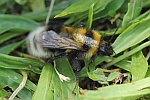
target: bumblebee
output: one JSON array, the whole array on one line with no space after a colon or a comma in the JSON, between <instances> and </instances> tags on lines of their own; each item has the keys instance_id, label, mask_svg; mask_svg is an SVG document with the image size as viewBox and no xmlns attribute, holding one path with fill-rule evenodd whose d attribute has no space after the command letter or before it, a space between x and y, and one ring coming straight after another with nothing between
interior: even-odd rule
<instances>
[{"instance_id":1,"label":"bumblebee","mask_svg":"<svg viewBox=\"0 0 150 100\"><path fill-rule=\"evenodd\" d=\"M49 26L39 27L40 28L33 33L30 34L28 39L29 45L28 49L29 53L35 56L43 58L50 58L50 61L52 61L63 56L67 56L70 60L72 66L75 71L80 71L81 67L80 60L85 59L83 58L90 59L96 55L96 54L101 55L107 55L109 56L113 54L113 49L110 43L111 42L104 41L104 40L100 34L97 31L93 30L87 30L84 26L83 24L79 26L81 27L75 28L60 25L58 26L53 25ZM60 51L58 50L62 50L63 52L57 55L53 55L55 51Z\"/></svg>"}]
</instances>

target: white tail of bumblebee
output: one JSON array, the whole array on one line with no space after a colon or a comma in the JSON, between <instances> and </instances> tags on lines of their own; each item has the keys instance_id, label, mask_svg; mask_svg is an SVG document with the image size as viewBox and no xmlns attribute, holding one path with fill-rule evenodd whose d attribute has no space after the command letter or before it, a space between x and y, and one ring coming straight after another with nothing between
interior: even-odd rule
<instances>
[{"instance_id":1,"label":"white tail of bumblebee","mask_svg":"<svg viewBox=\"0 0 150 100\"><path fill-rule=\"evenodd\" d=\"M29 54L30 54L36 57L43 58L48 58L52 56L52 52L46 48L44 48L36 41L35 41L34 37L35 39L35 35L36 37L40 36L41 33L47 30L47 26L41 26L37 28L36 28L34 31L30 32L27 38L27 42L25 43L27 43L27 47Z\"/></svg>"}]
</instances>

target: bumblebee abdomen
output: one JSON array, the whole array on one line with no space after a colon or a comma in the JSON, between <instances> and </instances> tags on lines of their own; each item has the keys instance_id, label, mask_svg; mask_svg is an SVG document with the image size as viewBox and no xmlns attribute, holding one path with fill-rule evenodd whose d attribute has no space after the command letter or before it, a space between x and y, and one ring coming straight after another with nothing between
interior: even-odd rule
<instances>
[{"instance_id":1,"label":"bumblebee abdomen","mask_svg":"<svg viewBox=\"0 0 150 100\"><path fill-rule=\"evenodd\" d=\"M88 30L87 32L87 30L83 28L78 28L80 29L75 30L72 35L73 35L73 39L77 45L82 46L84 51L85 51L85 58L91 58L95 53L96 55L96 53L98 50L100 43L101 36L95 31L91 30Z\"/></svg>"},{"instance_id":2,"label":"bumblebee abdomen","mask_svg":"<svg viewBox=\"0 0 150 100\"><path fill-rule=\"evenodd\" d=\"M99 44L99 41L97 41L90 37L80 34L73 34L74 38L74 42L75 41L79 43L82 44L83 47L84 43L86 45L89 47L94 48L98 48Z\"/></svg>"}]
</instances>

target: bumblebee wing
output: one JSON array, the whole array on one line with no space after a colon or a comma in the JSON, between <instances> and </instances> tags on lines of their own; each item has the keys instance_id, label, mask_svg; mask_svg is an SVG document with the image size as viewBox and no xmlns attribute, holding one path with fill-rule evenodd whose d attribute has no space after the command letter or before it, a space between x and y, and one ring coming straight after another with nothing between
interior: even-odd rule
<instances>
[{"instance_id":1,"label":"bumblebee wing","mask_svg":"<svg viewBox=\"0 0 150 100\"><path fill-rule=\"evenodd\" d=\"M39 44L43 47L55 49L70 49L81 50L81 47L77 45L76 44L74 41L68 38L64 37L62 37L55 32L51 30L51 31L42 32L40 35L35 36L35 41L39 42Z\"/></svg>"}]
</instances>

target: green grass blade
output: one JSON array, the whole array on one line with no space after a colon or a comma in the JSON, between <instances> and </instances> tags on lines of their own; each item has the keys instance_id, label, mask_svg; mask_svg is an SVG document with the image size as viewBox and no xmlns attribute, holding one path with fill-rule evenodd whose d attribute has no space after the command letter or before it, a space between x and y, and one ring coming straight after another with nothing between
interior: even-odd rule
<instances>
[{"instance_id":1,"label":"green grass blade","mask_svg":"<svg viewBox=\"0 0 150 100\"><path fill-rule=\"evenodd\" d=\"M5 54L9 54L13 51L18 47L22 45L25 41L25 39L23 40L22 41L10 44L7 45L0 48L0 53Z\"/></svg>"},{"instance_id":2,"label":"green grass blade","mask_svg":"<svg viewBox=\"0 0 150 100\"><path fill-rule=\"evenodd\" d=\"M53 90L54 87L53 86L54 84L52 80L54 74L54 70L52 65L45 65L43 69L38 83L37 88L32 98L32 100L53 100L54 97L52 96L54 95Z\"/></svg>"},{"instance_id":3,"label":"green grass blade","mask_svg":"<svg viewBox=\"0 0 150 100\"><path fill-rule=\"evenodd\" d=\"M38 23L34 21L20 16L8 15L0 15L0 27L1 25L0 30L0 34L2 34L2 33L12 29L17 30L31 31L37 27L38 27L39 24Z\"/></svg>"},{"instance_id":4,"label":"green grass blade","mask_svg":"<svg viewBox=\"0 0 150 100\"><path fill-rule=\"evenodd\" d=\"M8 32L10 33L1 34L0 39L0 43L2 43L13 38L18 36L24 33L18 32Z\"/></svg>"},{"instance_id":5,"label":"green grass blade","mask_svg":"<svg viewBox=\"0 0 150 100\"><path fill-rule=\"evenodd\" d=\"M69 82L61 82L60 79L59 79L57 74L55 73L53 78L54 88L54 99L57 100L68 100L69 98L73 98L73 100L78 100L78 96L79 92L78 87L77 85L76 88L75 87L76 83L75 75L72 69L72 68L69 63L67 59L59 59L57 60L56 61L56 67L59 73L60 73L71 79ZM74 88L75 88L75 90L74 92L76 93L76 96L73 92Z\"/></svg>"},{"instance_id":6,"label":"green grass blade","mask_svg":"<svg viewBox=\"0 0 150 100\"><path fill-rule=\"evenodd\" d=\"M0 88L3 88L7 86L13 90L14 91L19 85L22 80L22 76L14 71L15 70L8 69L0 68ZM26 84L24 89L23 89L18 93L18 97L22 99L27 100L31 99L32 95L33 95L33 91L35 91L36 87L36 85L32 83L32 82L28 80Z\"/></svg>"},{"instance_id":7,"label":"green grass blade","mask_svg":"<svg viewBox=\"0 0 150 100\"><path fill-rule=\"evenodd\" d=\"M130 71L132 75L132 80L134 81L139 80L145 78L148 68L148 63L146 59L141 51L138 52L133 55L132 56L131 67Z\"/></svg>"},{"instance_id":8,"label":"green grass blade","mask_svg":"<svg viewBox=\"0 0 150 100\"><path fill-rule=\"evenodd\" d=\"M74 98L74 100L78 100L77 97L77 95L75 95L72 93L76 83L73 71L70 70L72 70L68 62L68 61L65 60L67 59L59 59L56 61L56 65L58 72L68 77L70 77L70 82L62 82L59 78L55 71L54 70L53 66L49 65L45 66L44 67L41 74L40 79L38 83L37 89L32 99L35 100L39 99L40 100L52 100L50 99L57 100L68 100L70 98ZM41 91L43 91L42 93L41 95Z\"/></svg>"},{"instance_id":9,"label":"green grass blade","mask_svg":"<svg viewBox=\"0 0 150 100\"><path fill-rule=\"evenodd\" d=\"M120 61L114 65L116 66L127 71L130 71L131 67L131 61L125 60L121 60L123 61Z\"/></svg>"},{"instance_id":10,"label":"green grass blade","mask_svg":"<svg viewBox=\"0 0 150 100\"><path fill-rule=\"evenodd\" d=\"M124 31L123 32L122 34L118 36L118 37L112 45L114 48L115 53L117 54L128 48L133 46L139 43L149 37L150 37L150 26L149 28L150 24L150 17L147 18L142 20L141 20L138 22L133 24Z\"/></svg>"},{"instance_id":11,"label":"green grass blade","mask_svg":"<svg viewBox=\"0 0 150 100\"><path fill-rule=\"evenodd\" d=\"M89 8L93 3L96 4L98 0L88 0L88 3L87 0L80 0L80 1L73 4L67 8L62 12L59 14L55 16L55 18L64 16L75 13L87 11ZM80 4L85 4L83 5Z\"/></svg>"},{"instance_id":12,"label":"green grass blade","mask_svg":"<svg viewBox=\"0 0 150 100\"><path fill-rule=\"evenodd\" d=\"M91 100L91 99L98 100L134 100L138 98L139 98L139 96L145 95L150 93L150 88L149 90L150 84L150 77L134 82L120 85L115 85L99 88L99 89L94 91L92 90L86 90L88 91L83 94L85 95L80 95L80 99L81 98L80 100Z\"/></svg>"},{"instance_id":13,"label":"green grass blade","mask_svg":"<svg viewBox=\"0 0 150 100\"><path fill-rule=\"evenodd\" d=\"M118 0L112 0L110 3L108 0L105 2L106 1L102 1L106 3L102 3L101 1L102 7L100 8L104 7L106 8L101 11L97 11L99 13L94 14L94 16L93 20L101 19L102 18L108 16L112 16L110 17L115 16L116 12L121 6L125 1L126 0L120 0L122 1ZM100 5L95 4L95 7L97 5L98 6ZM101 8L97 9L99 10Z\"/></svg>"},{"instance_id":14,"label":"green grass blade","mask_svg":"<svg viewBox=\"0 0 150 100\"><path fill-rule=\"evenodd\" d=\"M39 68L40 67L44 64L43 63L36 60L35 60L24 58L11 56L3 54L0 54L0 67L4 68L15 69L21 69L32 70L34 72L39 74L41 72Z\"/></svg>"},{"instance_id":15,"label":"green grass blade","mask_svg":"<svg viewBox=\"0 0 150 100\"><path fill-rule=\"evenodd\" d=\"M129 4L128 2L128 10L126 14L123 19L122 26L125 28L129 26L132 22L132 20L134 20L140 13L142 9L142 6L143 0L131 0Z\"/></svg>"},{"instance_id":16,"label":"green grass blade","mask_svg":"<svg viewBox=\"0 0 150 100\"><path fill-rule=\"evenodd\" d=\"M89 29L87 30L91 29L93 17L93 12L94 2L90 7L89 11L88 20L86 25L86 29Z\"/></svg>"}]
</instances>

